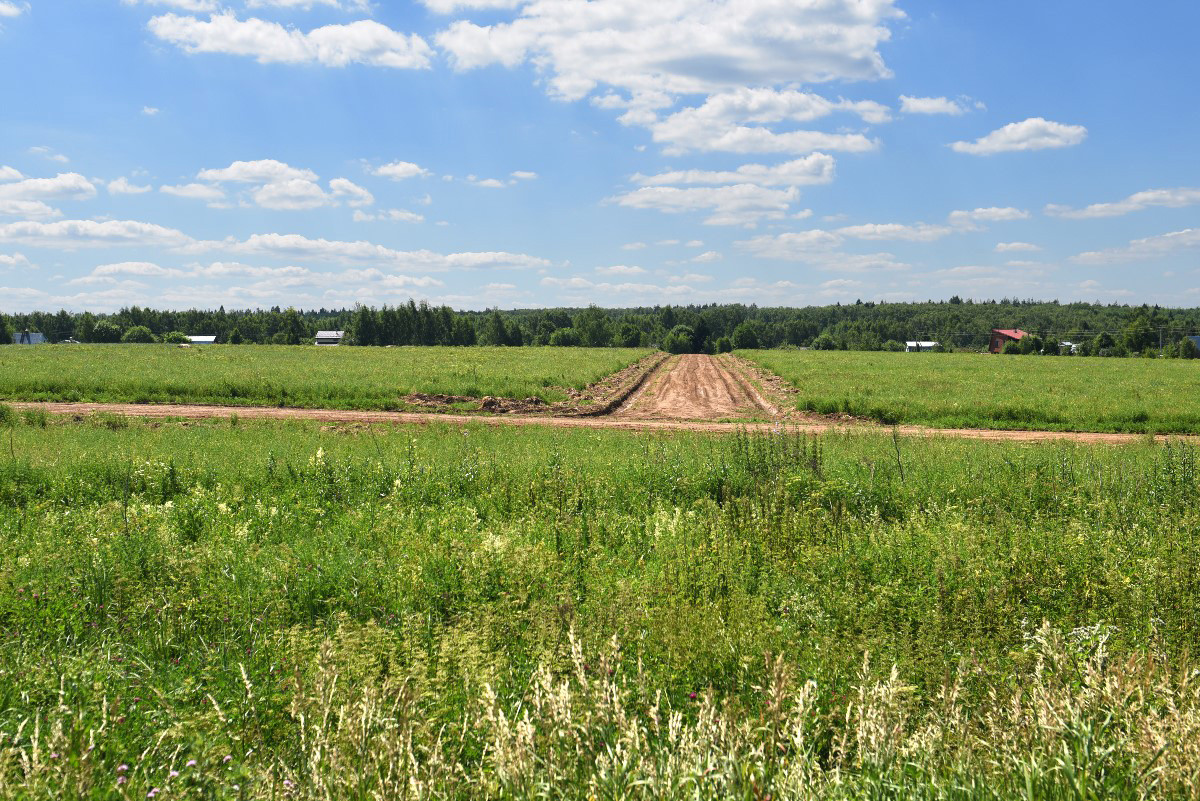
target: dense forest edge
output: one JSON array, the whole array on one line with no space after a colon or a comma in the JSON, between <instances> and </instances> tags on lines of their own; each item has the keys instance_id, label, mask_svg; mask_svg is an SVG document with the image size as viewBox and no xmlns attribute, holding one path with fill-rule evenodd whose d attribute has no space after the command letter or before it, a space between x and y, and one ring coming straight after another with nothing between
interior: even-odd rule
<instances>
[{"instance_id":1,"label":"dense forest edge","mask_svg":"<svg viewBox=\"0 0 1200 801\"><path fill-rule=\"evenodd\" d=\"M1033 335L1008 345L1006 352L1049 355L1197 357L1197 345L1187 337L1200 334L1200 309L1026 300L974 301L954 297L947 301L908 303L863 302L794 308L723 304L605 309L594 306L575 308L463 311L411 301L401 305L333 310L262 309L169 311L133 306L112 314L61 311L0 315L0 343L11 343L19 332L41 332L49 342L116 343L186 342L187 335L215 336L221 344L311 344L318 330L345 331L344 344L368 346L407 345L534 345L659 348L674 353L716 353L739 349L794 347L822 350L896 351L912 340L938 342L937 350L985 351L993 328L1019 328Z\"/></svg>"}]
</instances>

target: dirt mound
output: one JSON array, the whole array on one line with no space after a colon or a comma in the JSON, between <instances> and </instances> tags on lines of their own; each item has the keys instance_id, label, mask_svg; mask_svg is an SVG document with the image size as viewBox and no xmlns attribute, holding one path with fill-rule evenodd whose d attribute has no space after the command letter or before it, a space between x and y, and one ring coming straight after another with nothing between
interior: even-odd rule
<instances>
[{"instance_id":1,"label":"dirt mound","mask_svg":"<svg viewBox=\"0 0 1200 801\"><path fill-rule=\"evenodd\" d=\"M635 393L614 413L615 417L626 419L718 420L778 417L778 410L736 372L736 366L731 359L694 354L688 354L674 358L655 371Z\"/></svg>"}]
</instances>

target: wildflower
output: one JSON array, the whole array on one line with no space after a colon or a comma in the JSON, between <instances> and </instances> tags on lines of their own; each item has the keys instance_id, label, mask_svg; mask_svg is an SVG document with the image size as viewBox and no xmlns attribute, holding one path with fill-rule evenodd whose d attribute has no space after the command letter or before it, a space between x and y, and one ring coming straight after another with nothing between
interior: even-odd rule
<instances>
[{"instance_id":1,"label":"wildflower","mask_svg":"<svg viewBox=\"0 0 1200 801\"><path fill-rule=\"evenodd\" d=\"M120 773L126 772L129 769L127 764L122 764L117 767L117 772Z\"/></svg>"},{"instance_id":2,"label":"wildflower","mask_svg":"<svg viewBox=\"0 0 1200 801\"><path fill-rule=\"evenodd\" d=\"M158 788L152 788L147 794L146 798L154 798L158 792Z\"/></svg>"},{"instance_id":3,"label":"wildflower","mask_svg":"<svg viewBox=\"0 0 1200 801\"><path fill-rule=\"evenodd\" d=\"M50 759L58 759L60 755L59 754L58 752L52 752L49 756Z\"/></svg>"},{"instance_id":4,"label":"wildflower","mask_svg":"<svg viewBox=\"0 0 1200 801\"><path fill-rule=\"evenodd\" d=\"M194 759L192 759L187 761L185 767L194 767L197 765L197 761Z\"/></svg>"},{"instance_id":5,"label":"wildflower","mask_svg":"<svg viewBox=\"0 0 1200 801\"><path fill-rule=\"evenodd\" d=\"M222 760L223 764L228 762L232 760L232 756L227 754Z\"/></svg>"},{"instance_id":6,"label":"wildflower","mask_svg":"<svg viewBox=\"0 0 1200 801\"><path fill-rule=\"evenodd\" d=\"M179 772L175 770L171 770L168 775L169 778L175 778L179 776Z\"/></svg>"},{"instance_id":7,"label":"wildflower","mask_svg":"<svg viewBox=\"0 0 1200 801\"><path fill-rule=\"evenodd\" d=\"M117 778L117 785L122 785L126 783L128 778L122 775Z\"/></svg>"},{"instance_id":8,"label":"wildflower","mask_svg":"<svg viewBox=\"0 0 1200 801\"><path fill-rule=\"evenodd\" d=\"M697 697L697 693L693 691L689 693L689 699L694 701Z\"/></svg>"}]
</instances>

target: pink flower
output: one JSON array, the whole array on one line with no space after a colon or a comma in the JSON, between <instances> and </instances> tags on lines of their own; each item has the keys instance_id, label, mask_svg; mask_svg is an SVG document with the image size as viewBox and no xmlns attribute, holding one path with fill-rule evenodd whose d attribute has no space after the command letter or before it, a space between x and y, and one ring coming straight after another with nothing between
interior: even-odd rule
<instances>
[{"instance_id":1,"label":"pink flower","mask_svg":"<svg viewBox=\"0 0 1200 801\"><path fill-rule=\"evenodd\" d=\"M126 772L129 769L127 764L122 764L117 767L117 772L120 773Z\"/></svg>"},{"instance_id":2,"label":"pink flower","mask_svg":"<svg viewBox=\"0 0 1200 801\"><path fill-rule=\"evenodd\" d=\"M194 759L192 759L187 761L185 766L188 767L194 767L197 765L197 761Z\"/></svg>"},{"instance_id":3,"label":"pink flower","mask_svg":"<svg viewBox=\"0 0 1200 801\"><path fill-rule=\"evenodd\" d=\"M126 783L127 781L127 777L123 776L119 776L117 780L117 785L122 785Z\"/></svg>"}]
</instances>

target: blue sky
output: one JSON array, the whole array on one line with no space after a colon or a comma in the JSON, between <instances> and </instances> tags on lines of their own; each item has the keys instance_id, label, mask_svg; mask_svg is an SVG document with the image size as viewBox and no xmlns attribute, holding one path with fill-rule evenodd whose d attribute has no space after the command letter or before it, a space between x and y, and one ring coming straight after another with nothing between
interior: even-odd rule
<instances>
[{"instance_id":1,"label":"blue sky","mask_svg":"<svg viewBox=\"0 0 1200 801\"><path fill-rule=\"evenodd\" d=\"M1200 167L1194 31L1200 28L1200 3L1167 0L1146 11L1115 3L1029 0L996 3L878 0L0 0L0 310L293 306L327 308L423 299L460 308L731 302L789 306L867 300L1011 297L1193 306L1200 302Z\"/></svg>"}]
</instances>

